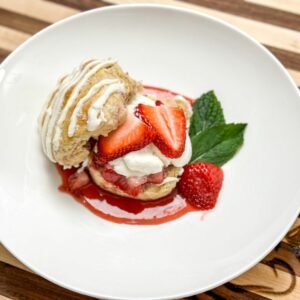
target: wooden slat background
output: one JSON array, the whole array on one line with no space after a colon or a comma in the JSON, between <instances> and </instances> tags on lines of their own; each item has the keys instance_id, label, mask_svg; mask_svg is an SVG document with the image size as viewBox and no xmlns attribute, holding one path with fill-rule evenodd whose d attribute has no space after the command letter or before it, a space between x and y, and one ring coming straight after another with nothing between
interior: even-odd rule
<instances>
[{"instance_id":1,"label":"wooden slat background","mask_svg":"<svg viewBox=\"0 0 300 300\"><path fill-rule=\"evenodd\" d=\"M298 86L300 86L300 0L190 0L186 1L170 0L155 0L149 1L131 0L111 0L105 1L97 0L0 0L0 62L19 45L36 32L56 21L88 9L124 3L160 3L189 8L215 16L228 22L241 29L254 37L268 48L284 65ZM188 298L206 300L239 299L243 300L250 299L275 299L296 300L300 299L300 219L299 217L287 235L269 255L249 271L231 282L205 293ZM0 300L47 300L60 299L64 300L83 299L92 299L66 290L51 283L34 274L17 260L0 244Z\"/></svg>"}]
</instances>

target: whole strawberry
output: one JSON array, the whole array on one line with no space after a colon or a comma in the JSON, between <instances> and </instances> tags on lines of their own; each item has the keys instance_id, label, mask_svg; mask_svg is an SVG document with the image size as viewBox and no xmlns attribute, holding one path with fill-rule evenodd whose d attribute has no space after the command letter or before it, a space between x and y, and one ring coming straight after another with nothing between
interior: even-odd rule
<instances>
[{"instance_id":1,"label":"whole strawberry","mask_svg":"<svg viewBox=\"0 0 300 300\"><path fill-rule=\"evenodd\" d=\"M212 209L215 205L220 191L222 186L223 178L223 173L222 169L212 164L208 163L201 162L188 165L184 168L184 172L179 182L178 186L179 192L190 204L199 209L204 210Z\"/></svg>"}]
</instances>

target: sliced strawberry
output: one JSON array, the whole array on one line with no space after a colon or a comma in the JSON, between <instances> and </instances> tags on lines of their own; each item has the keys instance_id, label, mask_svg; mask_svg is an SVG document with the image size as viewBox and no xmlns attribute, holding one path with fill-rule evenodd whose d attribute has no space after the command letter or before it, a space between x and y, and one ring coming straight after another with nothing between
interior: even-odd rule
<instances>
[{"instance_id":1,"label":"sliced strawberry","mask_svg":"<svg viewBox=\"0 0 300 300\"><path fill-rule=\"evenodd\" d=\"M159 184L163 182L163 181L166 176L166 172L164 168L162 171L157 173L153 174L147 176L147 183Z\"/></svg>"},{"instance_id":2,"label":"sliced strawberry","mask_svg":"<svg viewBox=\"0 0 300 300\"><path fill-rule=\"evenodd\" d=\"M125 123L118 128L112 132L106 137L100 137L98 140L98 150L96 162L101 165L102 165L111 160L115 159L124 155L132 151L135 151L140 149L151 143L154 139L155 133L149 126L136 117L128 113Z\"/></svg>"},{"instance_id":3,"label":"sliced strawberry","mask_svg":"<svg viewBox=\"0 0 300 300\"><path fill-rule=\"evenodd\" d=\"M115 172L113 168L108 164L107 164L102 168L101 169L101 174L105 180L113 184L123 191L132 196L136 196L141 192L142 188L142 186L147 180L146 176L138 177L126 177Z\"/></svg>"},{"instance_id":4,"label":"sliced strawberry","mask_svg":"<svg viewBox=\"0 0 300 300\"><path fill-rule=\"evenodd\" d=\"M77 173L77 172L71 175L68 179L68 185L71 192L75 192L80 190L82 187L87 185L90 181L90 179L88 175L85 171L81 171L83 172Z\"/></svg>"},{"instance_id":5,"label":"sliced strawberry","mask_svg":"<svg viewBox=\"0 0 300 300\"><path fill-rule=\"evenodd\" d=\"M214 165L209 163L204 163L202 162L188 165L184 168L184 172L179 182L178 187L179 193L192 205L199 209L204 210L212 209L215 205L220 191L222 186L223 178L223 173L222 169Z\"/></svg>"},{"instance_id":6,"label":"sliced strawberry","mask_svg":"<svg viewBox=\"0 0 300 300\"><path fill-rule=\"evenodd\" d=\"M134 176L126 177L122 175L115 172L111 165L107 164L105 166L100 168L101 174L105 180L113 184L123 191L132 196L137 196L142 190L144 184L149 183L161 183L165 177L166 173L164 169L160 172L146 176Z\"/></svg>"},{"instance_id":7,"label":"sliced strawberry","mask_svg":"<svg viewBox=\"0 0 300 300\"><path fill-rule=\"evenodd\" d=\"M113 168L108 164L107 164L102 168L100 168L101 174L105 180L109 182L114 184L119 181L122 175L119 174L115 172Z\"/></svg>"},{"instance_id":8,"label":"sliced strawberry","mask_svg":"<svg viewBox=\"0 0 300 300\"><path fill-rule=\"evenodd\" d=\"M155 107L142 104L139 104L137 108L136 113L143 121L151 126L155 130L156 134L156 138L154 139L154 143L160 150L165 156L172 158L177 158L181 156L184 150L186 135L186 121L184 113L182 110L176 107L170 107L166 105L160 105Z\"/></svg>"}]
</instances>

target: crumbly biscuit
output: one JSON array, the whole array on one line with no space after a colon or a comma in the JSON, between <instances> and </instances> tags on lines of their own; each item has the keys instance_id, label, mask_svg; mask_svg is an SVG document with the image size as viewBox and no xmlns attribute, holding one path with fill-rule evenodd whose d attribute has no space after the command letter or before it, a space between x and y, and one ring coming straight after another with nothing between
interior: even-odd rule
<instances>
[{"instance_id":1,"label":"crumbly biscuit","mask_svg":"<svg viewBox=\"0 0 300 300\"><path fill-rule=\"evenodd\" d=\"M77 98L68 109L66 116L61 127L61 133L58 147L51 146L51 156L45 151L50 159L64 166L76 166L87 158L90 152L88 140L92 137L97 137L101 135L105 136L119 126L125 121L127 112L126 105L134 94L138 91L142 89L141 85L126 74L116 62L115 64L102 68L88 79L85 85L80 88ZM68 136L68 130L70 123L71 116L77 104L88 92L93 86L103 80L117 79L124 84L124 90L122 93L118 92L112 93L102 107L103 120L97 128L92 131L87 130L87 116L88 110L93 102L100 97L105 91L106 86L104 86L88 100L82 108L82 111L78 117L76 129L73 136ZM40 117L40 127L42 132L46 116L54 96L59 91L63 78L58 84L58 86L49 100L46 108ZM73 85L65 94L64 101L61 107L57 119L67 104L71 94L76 85ZM51 137L53 139L56 130L54 130Z\"/></svg>"}]
</instances>

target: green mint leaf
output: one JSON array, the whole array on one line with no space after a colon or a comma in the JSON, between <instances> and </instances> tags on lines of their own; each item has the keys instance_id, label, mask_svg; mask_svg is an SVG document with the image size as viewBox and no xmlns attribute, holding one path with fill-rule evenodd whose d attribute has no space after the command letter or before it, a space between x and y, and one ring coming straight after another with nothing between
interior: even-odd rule
<instances>
[{"instance_id":1,"label":"green mint leaf","mask_svg":"<svg viewBox=\"0 0 300 300\"><path fill-rule=\"evenodd\" d=\"M233 157L242 145L243 143L243 135L247 124L228 124L218 125L207 129L203 131L192 137L191 141L192 143L192 157L190 163L201 162L209 162L218 166L221 166Z\"/></svg>"},{"instance_id":2,"label":"green mint leaf","mask_svg":"<svg viewBox=\"0 0 300 300\"><path fill-rule=\"evenodd\" d=\"M193 114L191 118L191 121L189 133L190 137L192 137L208 128L218 125L221 125L225 123L225 121L221 105L216 96L214 91L209 91L201 96L201 97L197 99L193 105Z\"/></svg>"}]
</instances>

